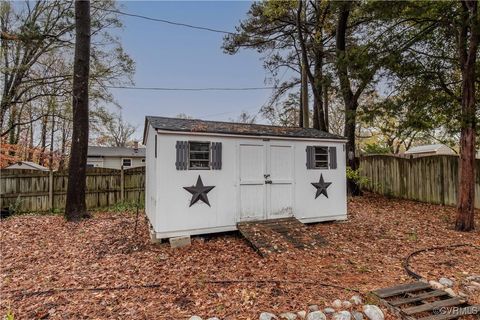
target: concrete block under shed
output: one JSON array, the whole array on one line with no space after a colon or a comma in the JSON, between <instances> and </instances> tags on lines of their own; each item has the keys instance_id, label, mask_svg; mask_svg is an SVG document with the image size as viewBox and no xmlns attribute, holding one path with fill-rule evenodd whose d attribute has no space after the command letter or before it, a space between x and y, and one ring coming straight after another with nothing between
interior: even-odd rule
<instances>
[{"instance_id":1,"label":"concrete block under shed","mask_svg":"<svg viewBox=\"0 0 480 320\"><path fill-rule=\"evenodd\" d=\"M174 237L169 239L170 244L171 248L179 248L189 246L191 245L191 240L190 236L183 236L179 237Z\"/></svg>"},{"instance_id":2,"label":"concrete block under shed","mask_svg":"<svg viewBox=\"0 0 480 320\"><path fill-rule=\"evenodd\" d=\"M149 236L150 234L150 239L151 243L158 244L162 243L162 239L158 239L156 236L156 233L152 230L154 229L150 229Z\"/></svg>"}]
</instances>

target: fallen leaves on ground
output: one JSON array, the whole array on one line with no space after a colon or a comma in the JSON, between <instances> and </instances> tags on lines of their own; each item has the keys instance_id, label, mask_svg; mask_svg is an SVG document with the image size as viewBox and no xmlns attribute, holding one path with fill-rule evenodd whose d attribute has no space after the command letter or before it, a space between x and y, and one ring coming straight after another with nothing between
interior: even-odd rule
<instances>
[{"instance_id":1,"label":"fallen leaves on ground","mask_svg":"<svg viewBox=\"0 0 480 320\"><path fill-rule=\"evenodd\" d=\"M367 293L371 290L412 281L405 273L401 262L413 251L429 247L463 243L480 245L480 231L465 233L453 231L456 208L425 204L369 194L349 200L349 218L347 222L309 225L309 231L324 237L329 243L316 250L294 250L262 258L236 233L193 238L192 247L172 250L167 243L155 244L150 243L147 224L142 216L135 233L135 214L96 213L92 219L70 224L59 216L18 216L1 221L1 316L12 310L16 319L42 318L47 319L185 319L194 314L207 318L213 316L223 319L257 319L261 310L276 313L306 309L311 304L318 304L322 309L337 298L348 300L354 293L347 290L319 285L327 283L360 290L368 303L372 298ZM428 278L450 277L456 279L461 274L480 274L480 253L474 249L458 248L454 250L418 254L411 262L412 269ZM103 290L81 290L44 292L40 294L28 294L33 292L67 288L103 288ZM475 302L479 300L478 291L468 298ZM394 315L388 314L387 319L395 319ZM249 280L268 280L261 283Z\"/></svg>"}]
</instances>

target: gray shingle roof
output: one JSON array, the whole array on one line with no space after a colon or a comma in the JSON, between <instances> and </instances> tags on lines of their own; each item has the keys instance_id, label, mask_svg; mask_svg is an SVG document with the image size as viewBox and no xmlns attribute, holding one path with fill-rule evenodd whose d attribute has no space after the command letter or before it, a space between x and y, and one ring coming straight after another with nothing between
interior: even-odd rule
<instances>
[{"instance_id":1,"label":"gray shingle roof","mask_svg":"<svg viewBox=\"0 0 480 320\"><path fill-rule=\"evenodd\" d=\"M145 148L139 148L136 152L134 148L122 147L108 147L92 146L88 146L88 156L123 157L145 157Z\"/></svg>"},{"instance_id":2,"label":"gray shingle roof","mask_svg":"<svg viewBox=\"0 0 480 320\"><path fill-rule=\"evenodd\" d=\"M443 144L433 144L429 145L424 145L416 146L411 148L405 152L406 154L417 153L432 152L436 152L436 151L444 146Z\"/></svg>"},{"instance_id":3,"label":"gray shingle roof","mask_svg":"<svg viewBox=\"0 0 480 320\"><path fill-rule=\"evenodd\" d=\"M228 122L210 121L195 119L186 119L150 116L146 116L146 124L150 123L154 129L182 132L200 132L237 135L270 136L305 138L330 139L345 139L344 137L311 128L290 127L286 127L256 124L248 124Z\"/></svg>"},{"instance_id":4,"label":"gray shingle roof","mask_svg":"<svg viewBox=\"0 0 480 320\"><path fill-rule=\"evenodd\" d=\"M44 171L49 171L49 169L48 168L36 163L28 161L18 161L18 162L7 167L4 169L28 169Z\"/></svg>"}]
</instances>

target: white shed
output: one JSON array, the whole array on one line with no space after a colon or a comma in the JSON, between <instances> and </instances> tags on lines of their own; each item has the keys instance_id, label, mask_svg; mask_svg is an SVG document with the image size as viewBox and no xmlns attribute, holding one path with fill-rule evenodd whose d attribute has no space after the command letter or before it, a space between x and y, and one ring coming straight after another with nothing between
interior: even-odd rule
<instances>
[{"instance_id":1,"label":"white shed","mask_svg":"<svg viewBox=\"0 0 480 320\"><path fill-rule=\"evenodd\" d=\"M235 230L237 222L294 217L304 223L347 219L346 189L345 138L314 129L270 126L148 116L145 122L143 142L146 146L146 211L154 236L159 239L188 235L202 234Z\"/></svg>"}]
</instances>

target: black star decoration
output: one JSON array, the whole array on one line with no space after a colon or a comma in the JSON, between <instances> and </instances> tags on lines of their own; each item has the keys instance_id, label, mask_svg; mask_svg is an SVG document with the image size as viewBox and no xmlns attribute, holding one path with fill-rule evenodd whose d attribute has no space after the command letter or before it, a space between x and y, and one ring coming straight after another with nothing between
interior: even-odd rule
<instances>
[{"instance_id":1,"label":"black star decoration","mask_svg":"<svg viewBox=\"0 0 480 320\"><path fill-rule=\"evenodd\" d=\"M187 187L182 187L193 195L190 203L190 207L194 204L200 200L207 204L209 206L210 206L209 199L208 201L207 193L212 190L215 186L204 186L200 175L199 175L195 186Z\"/></svg>"},{"instance_id":2,"label":"black star decoration","mask_svg":"<svg viewBox=\"0 0 480 320\"><path fill-rule=\"evenodd\" d=\"M321 175L318 183L310 183L317 189L315 199L322 194L326 196L328 199L327 188L333 183L329 182L325 182L323 178L323 175Z\"/></svg>"}]
</instances>

